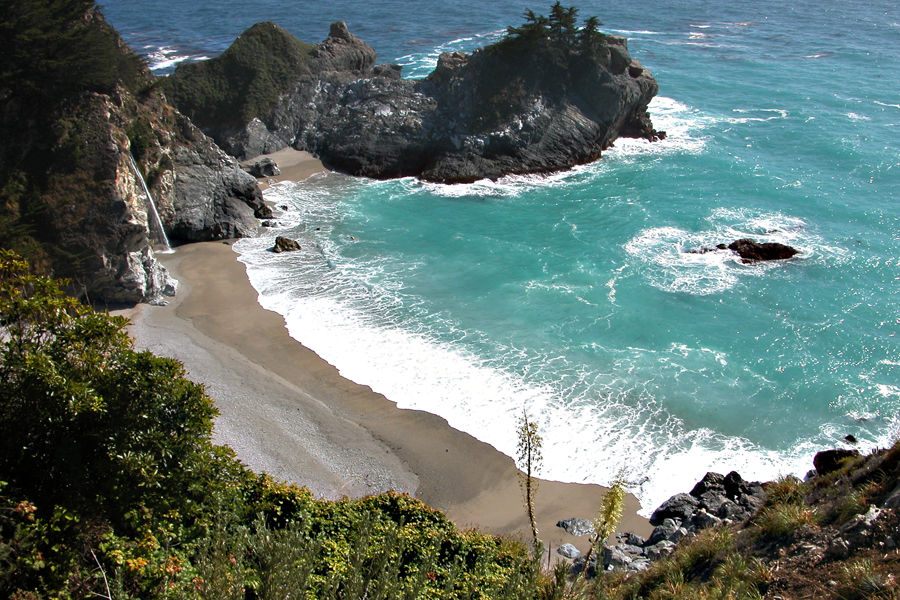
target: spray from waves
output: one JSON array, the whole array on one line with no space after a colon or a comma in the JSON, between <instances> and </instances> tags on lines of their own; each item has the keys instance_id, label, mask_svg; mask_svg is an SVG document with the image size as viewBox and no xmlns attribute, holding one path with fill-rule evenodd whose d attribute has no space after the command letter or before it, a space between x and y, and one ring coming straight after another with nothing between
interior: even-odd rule
<instances>
[{"instance_id":1,"label":"spray from waves","mask_svg":"<svg viewBox=\"0 0 900 600\"><path fill-rule=\"evenodd\" d=\"M692 429L662 405L659 381L703 375L726 381L736 375L720 352L681 345L660 351L637 347L605 350L611 357L607 368L597 371L556 355L537 356L525 349L492 344L478 331L467 331L440 315L426 314L411 304L401 288L379 276L392 258L365 254L349 259L337 249L353 243L343 231L341 198L350 185L386 186L330 175L315 186L280 183L267 190L267 199L290 209L275 215L290 235L300 240L304 251L277 255L267 251L276 232L268 232L259 238L242 240L235 245L264 307L284 315L290 334L338 368L345 377L372 387L406 408L422 409L443 416L452 425L513 456L515 419L524 405L537 417L545 437L546 477L567 481L607 483L624 467L632 479L645 478L636 492L647 511L709 470L739 470L745 477L768 479L783 473L803 474L814 452L829 445L838 431L828 427L784 453L764 449L741 437L722 435L705 428ZM766 231L775 223L786 229L803 222L781 215L722 213L710 219L721 224L738 223L747 230ZM748 387L772 386L760 377Z\"/></svg>"},{"instance_id":2,"label":"spray from waves","mask_svg":"<svg viewBox=\"0 0 900 600\"><path fill-rule=\"evenodd\" d=\"M705 115L698 110L671 98L655 96L647 108L655 128L668 134L664 140L651 143L645 140L629 138L620 138L616 140L615 145L604 153L604 157L615 160L628 159L634 156L680 154L686 153L693 154L701 153L705 148L707 140L703 132L716 123L717 119Z\"/></svg>"},{"instance_id":3,"label":"spray from waves","mask_svg":"<svg viewBox=\"0 0 900 600\"><path fill-rule=\"evenodd\" d=\"M726 119L727 123L740 124L752 122L763 122L787 118L789 111L781 109L731 109L736 113L749 116L736 117Z\"/></svg>"},{"instance_id":4,"label":"spray from waves","mask_svg":"<svg viewBox=\"0 0 900 600\"><path fill-rule=\"evenodd\" d=\"M484 32L453 40L438 46L429 52L409 54L398 58L394 61L404 67L404 76L409 79L421 79L429 75L436 67L440 55L445 52L471 52L478 48L485 46L500 40L505 33L504 29Z\"/></svg>"},{"instance_id":5,"label":"spray from waves","mask_svg":"<svg viewBox=\"0 0 900 600\"><path fill-rule=\"evenodd\" d=\"M144 57L147 62L149 68L156 74L164 74L173 71L176 66L183 62L192 62L209 59L209 57L203 54L186 54L175 48L165 46L161 47L149 46L145 46L143 49L145 53Z\"/></svg>"}]
</instances>

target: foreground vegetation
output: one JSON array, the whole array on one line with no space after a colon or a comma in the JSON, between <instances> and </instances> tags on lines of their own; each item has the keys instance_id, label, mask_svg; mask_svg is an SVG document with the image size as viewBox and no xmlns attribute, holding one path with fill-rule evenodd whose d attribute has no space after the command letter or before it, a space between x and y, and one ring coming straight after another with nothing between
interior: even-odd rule
<instances>
[{"instance_id":1,"label":"foreground vegetation","mask_svg":"<svg viewBox=\"0 0 900 600\"><path fill-rule=\"evenodd\" d=\"M188 599L387 598L679 599L807 597L845 599L898 597L898 554L885 540L900 533L900 520L893 510L885 510L860 543L841 554L833 541L872 506L880 505L899 482L900 446L846 461L840 470L802 482L791 476L765 485L769 499L756 516L746 523L720 525L688 537L672 553L639 572L586 573L565 563L543 572L529 544L457 529L444 515L407 496L393 493L336 502L315 500L308 491L247 470L227 448L211 444L213 405L201 386L188 381L179 362L134 350L125 330L126 320L92 311L64 295L54 281L28 274L28 264L9 252L0 252L0 403L0 595L18 600L46 598L184 598ZM623 492L619 485L601 508L593 556L600 556Z\"/></svg>"},{"instance_id":2,"label":"foreground vegetation","mask_svg":"<svg viewBox=\"0 0 900 600\"><path fill-rule=\"evenodd\" d=\"M407 496L390 493L359 500L332 502L314 500L308 491L248 471L228 449L210 443L214 407L202 387L187 380L179 362L136 351L125 332L126 319L90 311L62 293L53 281L29 275L24 262L5 252L0 255L0 315L4 333L0 349L0 486L0 596L22 599L50 597L175 598L326 598L531 597L539 586L538 572L527 548L520 543L457 529L444 515Z\"/></svg>"}]
</instances>

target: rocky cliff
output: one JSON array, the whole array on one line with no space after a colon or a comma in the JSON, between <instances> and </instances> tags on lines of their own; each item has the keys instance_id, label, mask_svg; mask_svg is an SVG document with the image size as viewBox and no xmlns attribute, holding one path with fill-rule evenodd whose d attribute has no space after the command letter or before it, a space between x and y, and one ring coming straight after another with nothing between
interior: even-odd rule
<instances>
[{"instance_id":1,"label":"rocky cliff","mask_svg":"<svg viewBox=\"0 0 900 600\"><path fill-rule=\"evenodd\" d=\"M549 172L596 160L620 135L654 140L665 134L654 131L646 109L659 87L648 71L629 56L626 39L597 33L589 42L541 33L513 37L475 52L443 54L434 72L423 81L402 80L399 65L376 65L375 52L339 22L332 25L329 37L317 46L303 45L274 23L260 23L247 31L219 58L178 68L165 84L170 97L231 155L244 159L290 146L318 155L328 167L353 174L377 178L412 176L439 182L466 182L513 173ZM281 79L272 80L272 72L279 72Z\"/></svg>"},{"instance_id":2,"label":"rocky cliff","mask_svg":"<svg viewBox=\"0 0 900 600\"><path fill-rule=\"evenodd\" d=\"M61 11L45 0L28 0L0 32L0 57L22 69L6 69L0 79L0 135L5 142L0 149L0 247L12 249L28 257L36 269L73 280L72 292L95 302L152 302L174 292L175 284L154 256L154 245L169 237L173 242L205 240L251 235L257 230L256 215L269 215L255 181L186 118L168 104L152 75L88 1L72 1ZM155 202L160 219L155 219L147 189ZM38 30L41 36L25 35Z\"/></svg>"}]
</instances>

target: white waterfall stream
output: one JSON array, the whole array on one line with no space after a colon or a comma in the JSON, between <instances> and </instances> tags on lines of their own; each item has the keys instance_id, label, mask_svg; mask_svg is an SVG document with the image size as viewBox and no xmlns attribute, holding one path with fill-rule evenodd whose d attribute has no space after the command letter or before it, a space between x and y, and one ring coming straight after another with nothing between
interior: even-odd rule
<instances>
[{"instance_id":1,"label":"white waterfall stream","mask_svg":"<svg viewBox=\"0 0 900 600\"><path fill-rule=\"evenodd\" d=\"M171 247L155 204L146 182L136 164L133 155L129 154L129 158L131 166L136 176L140 181L144 192L147 198L147 202L148 212L151 216L154 227L147 227L152 230L155 229L156 233L157 242L164 245L167 250L171 251Z\"/></svg>"}]
</instances>

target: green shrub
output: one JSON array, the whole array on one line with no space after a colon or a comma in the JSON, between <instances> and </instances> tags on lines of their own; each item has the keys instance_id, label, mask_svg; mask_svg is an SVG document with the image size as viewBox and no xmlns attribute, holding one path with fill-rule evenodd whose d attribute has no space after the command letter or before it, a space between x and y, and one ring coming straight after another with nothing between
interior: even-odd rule
<instances>
[{"instance_id":1,"label":"green shrub","mask_svg":"<svg viewBox=\"0 0 900 600\"><path fill-rule=\"evenodd\" d=\"M775 480L765 485L766 497L766 505L787 504L802 504L808 491L806 486L798 477L791 475L780 476Z\"/></svg>"},{"instance_id":2,"label":"green shrub","mask_svg":"<svg viewBox=\"0 0 900 600\"><path fill-rule=\"evenodd\" d=\"M270 22L256 24L239 36L231 46L219 56L210 60L180 65L174 74L167 78L163 86L175 105L201 128L215 128L227 125L240 125L257 117L265 121L281 95L285 93L302 72L303 66L314 54L315 46L299 41L282 28Z\"/></svg>"},{"instance_id":3,"label":"green shrub","mask_svg":"<svg viewBox=\"0 0 900 600\"><path fill-rule=\"evenodd\" d=\"M27 264L8 252L0 251L0 412L0 471L10 484L0 484L0 596L80 598L99 595L120 598L250 599L319 598L536 598L547 585L527 547L519 542L457 529L445 515L406 495L393 493L336 502L314 500L309 491L246 470L228 449L210 444L214 408L202 388L186 379L180 363L134 350L124 330L126 320L94 312L62 294L57 283L28 274Z\"/></svg>"}]
</instances>

